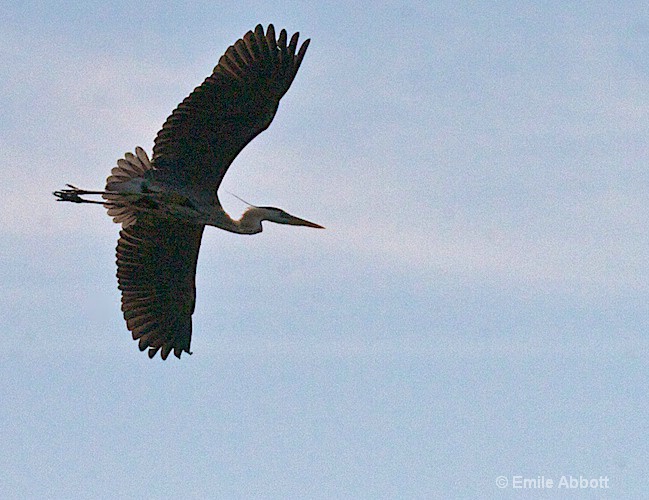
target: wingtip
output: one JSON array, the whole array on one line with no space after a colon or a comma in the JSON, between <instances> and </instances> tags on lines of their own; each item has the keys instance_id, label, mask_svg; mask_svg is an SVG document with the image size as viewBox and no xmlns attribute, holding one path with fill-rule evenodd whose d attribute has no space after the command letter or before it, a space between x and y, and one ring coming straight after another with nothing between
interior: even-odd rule
<instances>
[{"instance_id":1,"label":"wingtip","mask_svg":"<svg viewBox=\"0 0 649 500\"><path fill-rule=\"evenodd\" d=\"M179 348L175 348L174 351L174 355L180 360L183 353L184 352L185 352L189 355L192 355L193 353L186 349Z\"/></svg>"}]
</instances>

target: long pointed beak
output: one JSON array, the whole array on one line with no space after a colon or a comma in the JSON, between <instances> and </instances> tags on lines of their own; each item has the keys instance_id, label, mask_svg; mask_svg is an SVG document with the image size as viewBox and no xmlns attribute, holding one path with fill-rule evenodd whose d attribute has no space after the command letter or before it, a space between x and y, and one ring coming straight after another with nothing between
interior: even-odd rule
<instances>
[{"instance_id":1,"label":"long pointed beak","mask_svg":"<svg viewBox=\"0 0 649 500\"><path fill-rule=\"evenodd\" d=\"M304 226L313 228L317 228L324 229L324 227L315 223L302 219L301 219L297 217L291 216L292 218L287 221L287 224L292 225L300 226Z\"/></svg>"}]
</instances>

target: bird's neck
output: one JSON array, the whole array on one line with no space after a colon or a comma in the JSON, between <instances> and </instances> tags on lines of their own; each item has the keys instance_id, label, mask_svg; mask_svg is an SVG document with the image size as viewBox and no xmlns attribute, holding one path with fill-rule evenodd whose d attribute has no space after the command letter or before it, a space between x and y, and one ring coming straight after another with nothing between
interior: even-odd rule
<instances>
[{"instance_id":1,"label":"bird's neck","mask_svg":"<svg viewBox=\"0 0 649 500\"><path fill-rule=\"evenodd\" d=\"M233 219L226 214L225 215L227 219L223 221L222 214L218 224L214 224L221 228L234 233L241 234L256 234L263 231L262 221L267 219L267 210L259 207L249 207L243 214L239 220Z\"/></svg>"},{"instance_id":2,"label":"bird's neck","mask_svg":"<svg viewBox=\"0 0 649 500\"><path fill-rule=\"evenodd\" d=\"M255 207L251 207L245 211L241 217L236 223L243 234L256 234L262 232L262 221L266 219L266 213L265 209Z\"/></svg>"}]
</instances>

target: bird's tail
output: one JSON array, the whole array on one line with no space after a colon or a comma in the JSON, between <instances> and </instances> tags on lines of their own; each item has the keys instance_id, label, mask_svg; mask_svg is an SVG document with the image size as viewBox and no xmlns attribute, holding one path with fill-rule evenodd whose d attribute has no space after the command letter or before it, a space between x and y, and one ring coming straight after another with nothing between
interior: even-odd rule
<instances>
[{"instance_id":1,"label":"bird's tail","mask_svg":"<svg viewBox=\"0 0 649 500\"><path fill-rule=\"evenodd\" d=\"M145 181L144 177L146 172L154 168L146 152L140 147L135 147L135 154L128 152L125 154L124 158L117 161L117 166L112 169L111 174L106 181L106 192L101 196L107 201L108 215L112 217L114 222L123 224L123 227L127 227L135 222L137 218L137 212L134 208L130 197L125 197L123 193L128 192L133 193L141 190L141 186Z\"/></svg>"}]
</instances>

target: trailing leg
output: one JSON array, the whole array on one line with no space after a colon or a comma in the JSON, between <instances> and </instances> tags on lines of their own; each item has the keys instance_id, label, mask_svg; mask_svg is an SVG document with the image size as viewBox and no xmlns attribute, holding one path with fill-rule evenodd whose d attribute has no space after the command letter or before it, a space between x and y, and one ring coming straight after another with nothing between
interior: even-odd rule
<instances>
[{"instance_id":1,"label":"trailing leg","mask_svg":"<svg viewBox=\"0 0 649 500\"><path fill-rule=\"evenodd\" d=\"M69 184L65 184L70 189L65 189L58 191L53 192L54 196L56 196L58 201L65 201L77 203L89 203L100 204L104 205L105 202L83 199L80 195L95 195L93 194L102 195L106 193L102 191L91 191L83 190Z\"/></svg>"}]
</instances>

